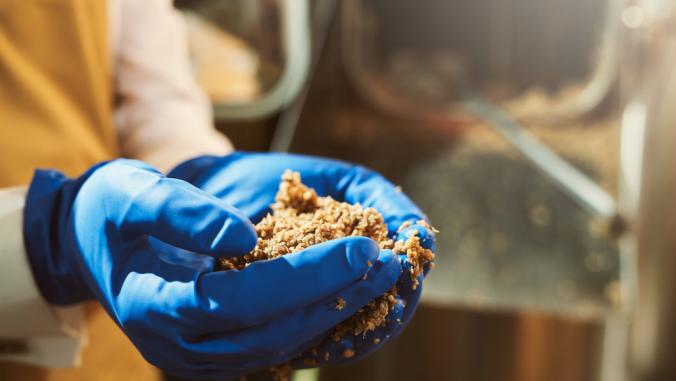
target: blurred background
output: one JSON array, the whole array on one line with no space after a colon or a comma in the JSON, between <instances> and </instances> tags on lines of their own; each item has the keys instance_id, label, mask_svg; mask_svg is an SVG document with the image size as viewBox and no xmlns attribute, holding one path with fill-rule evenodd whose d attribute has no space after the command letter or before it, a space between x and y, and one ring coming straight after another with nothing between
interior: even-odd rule
<instances>
[{"instance_id":1,"label":"blurred background","mask_svg":"<svg viewBox=\"0 0 676 381\"><path fill-rule=\"evenodd\" d=\"M173 0L186 22L193 74L212 101L216 126L241 150L280 151L327 156L363 164L383 173L413 198L439 230L436 269L425 279L423 299L415 317L401 336L370 357L349 366L298 371L293 381L401 381L405 380L494 381L676 381L676 77L676 0ZM84 361L94 373L66 369L46 371L18 366L21 376L3 373L0 380L87 381L185 381L165 375L147 363L93 302L87 305L91 342L107 343L84 352ZM246 376L249 381L270 380L270 373ZM1 342L0 352L13 344Z\"/></svg>"},{"instance_id":2,"label":"blurred background","mask_svg":"<svg viewBox=\"0 0 676 381\"><path fill-rule=\"evenodd\" d=\"M676 276L676 62L676 10L671 0L368 0L176 0L187 21L195 76L213 101L217 126L241 149L286 151L329 156L364 164L388 176L419 204L439 230L437 267L426 280L422 305L406 332L377 353L352 366L297 372L296 380L676 380Z\"/></svg>"}]
</instances>

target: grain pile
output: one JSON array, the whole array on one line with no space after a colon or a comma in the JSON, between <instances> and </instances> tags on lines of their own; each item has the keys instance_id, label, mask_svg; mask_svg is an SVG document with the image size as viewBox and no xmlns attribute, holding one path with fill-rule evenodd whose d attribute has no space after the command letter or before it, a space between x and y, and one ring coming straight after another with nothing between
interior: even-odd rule
<instances>
[{"instance_id":1,"label":"grain pile","mask_svg":"<svg viewBox=\"0 0 676 381\"><path fill-rule=\"evenodd\" d=\"M412 234L408 239L395 242L388 237L388 230L381 214L374 209L337 201L330 197L319 197L314 190L302 184L299 174L287 170L283 175L271 212L255 226L258 236L256 247L248 254L240 257L219 259L215 269L222 271L235 269L242 270L255 261L271 259L299 251L311 246L334 239L352 236L362 236L371 238L377 242L381 249L389 249L398 254L406 254L410 265L410 273L413 289L418 286L418 277L424 269L433 265L434 253L422 247L418 235ZM370 302L350 318L336 326L331 338L336 341L349 334L358 335L367 333L385 324L387 314L396 304L397 289L394 287L384 295ZM338 299L334 308L340 310L351 301ZM352 357L355 353L347 351L342 356L347 358ZM424 221L417 222L426 226L433 231ZM400 231L411 224L403 224Z\"/></svg>"}]
</instances>

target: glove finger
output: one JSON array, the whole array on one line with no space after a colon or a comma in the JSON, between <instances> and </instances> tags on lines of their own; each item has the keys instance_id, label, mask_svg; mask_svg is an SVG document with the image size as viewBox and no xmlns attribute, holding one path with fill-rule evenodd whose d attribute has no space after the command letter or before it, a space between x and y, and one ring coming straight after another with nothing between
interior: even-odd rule
<instances>
[{"instance_id":1,"label":"glove finger","mask_svg":"<svg viewBox=\"0 0 676 381\"><path fill-rule=\"evenodd\" d=\"M107 167L103 180L91 185L109 189L111 179L123 179L115 184L116 190L104 205L107 211L109 220L122 232L151 235L171 244L185 249L215 256L230 256L246 254L255 246L257 238L253 225L241 212L203 191L181 180L167 178L144 163L130 160L112 162L119 164ZM83 194L97 195L99 192L87 192ZM112 194L108 189L105 194Z\"/></svg>"},{"instance_id":2,"label":"glove finger","mask_svg":"<svg viewBox=\"0 0 676 381\"><path fill-rule=\"evenodd\" d=\"M423 274L418 276L419 285L414 291L412 287L413 283L407 271L411 267L402 255L398 256L404 270L397 283L398 292L396 305L387 315L387 324L363 335L355 337L351 336L343 338L339 343L332 340L325 340L309 351L305 352L292 362L294 368L301 368L328 365L347 364L358 360L368 355L384 345L388 340L399 336L414 314L422 294L422 288ZM344 354L347 349L353 350L355 354L354 358L345 358Z\"/></svg>"},{"instance_id":3,"label":"glove finger","mask_svg":"<svg viewBox=\"0 0 676 381\"><path fill-rule=\"evenodd\" d=\"M346 201L352 203L359 203L366 207L373 207L382 214L390 234L394 234L401 225L408 221L413 222L426 218L420 209L398 188L382 176L366 168L359 166L355 166L345 173L337 185L338 190L342 193L342 198Z\"/></svg>"},{"instance_id":4,"label":"glove finger","mask_svg":"<svg viewBox=\"0 0 676 381\"><path fill-rule=\"evenodd\" d=\"M376 351L388 341L398 337L404 330L412 318L417 308L422 292L422 275L418 276L419 285L414 291L411 286L412 282L408 274L403 273L397 285L398 289L397 305L388 313L386 324L367 334L351 338L351 340L344 340L340 343L330 342L324 342L317 350L319 356L313 356L311 352L307 352L293 364L299 367L316 366L309 359L318 358L318 365L345 365L359 360ZM347 348L354 349L355 357L345 359L342 355ZM328 362L324 359L328 357Z\"/></svg>"},{"instance_id":5,"label":"glove finger","mask_svg":"<svg viewBox=\"0 0 676 381\"><path fill-rule=\"evenodd\" d=\"M402 325L402 320L405 303L398 299L396 306L388 313L386 324L364 334L355 336L353 335L346 336L339 341L335 341L330 338L326 338L318 345L304 352L303 354L292 361L293 367L297 369L328 365L341 365L351 363L359 360L367 356L384 345Z\"/></svg>"},{"instance_id":6,"label":"glove finger","mask_svg":"<svg viewBox=\"0 0 676 381\"><path fill-rule=\"evenodd\" d=\"M421 246L434 252L436 252L436 241L435 232L428 228L418 223L414 223L398 232L396 236L396 240L404 240L408 239L411 235L416 234L420 241Z\"/></svg>"},{"instance_id":7,"label":"glove finger","mask_svg":"<svg viewBox=\"0 0 676 381\"><path fill-rule=\"evenodd\" d=\"M322 363L322 365L346 365L361 360L377 350L387 343L391 338L395 337L394 333L400 330L403 324L401 319L404 309L403 304L398 303L388 315L386 324L369 333L352 337L352 349L356 355L350 357L346 357L343 352L338 353L342 355L329 357L329 360Z\"/></svg>"},{"instance_id":8,"label":"glove finger","mask_svg":"<svg viewBox=\"0 0 676 381\"><path fill-rule=\"evenodd\" d=\"M312 246L299 252L268 260L255 262L242 270L232 270L205 274L200 278L199 285L201 304L204 309L204 320L222 327L224 324L234 328L248 327L266 322L310 305L348 286L363 276L377 259L380 251L377 245L373 240L363 237L347 237Z\"/></svg>"},{"instance_id":9,"label":"glove finger","mask_svg":"<svg viewBox=\"0 0 676 381\"><path fill-rule=\"evenodd\" d=\"M387 291L395 285L400 273L400 265L394 255L389 251L383 251L373 266L366 279L359 279L347 287L317 302L262 325L218 335L211 335L186 342L186 349L197 358L213 361L216 368L223 358L247 352L261 360L250 362L251 370L283 363L296 356L307 348L307 343L311 342L320 335L325 335L333 331L333 327L353 315L362 307ZM342 309L336 308L339 297L347 302Z\"/></svg>"},{"instance_id":10,"label":"glove finger","mask_svg":"<svg viewBox=\"0 0 676 381\"><path fill-rule=\"evenodd\" d=\"M407 324L415 313L421 297L423 289L423 274L418 275L418 286L414 289L411 287L412 283L410 276L407 273L400 278L398 286L399 295L405 305L402 321Z\"/></svg>"}]
</instances>

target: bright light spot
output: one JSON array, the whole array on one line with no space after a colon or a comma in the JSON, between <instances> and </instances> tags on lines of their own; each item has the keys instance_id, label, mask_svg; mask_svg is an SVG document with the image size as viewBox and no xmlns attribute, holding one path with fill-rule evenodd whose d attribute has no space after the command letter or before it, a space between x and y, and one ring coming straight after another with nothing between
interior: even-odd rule
<instances>
[{"instance_id":1,"label":"bright light spot","mask_svg":"<svg viewBox=\"0 0 676 381\"><path fill-rule=\"evenodd\" d=\"M645 19L645 15L644 11L641 7L636 5L632 5L625 8L622 12L621 17L624 24L629 28L636 28L640 27L643 23Z\"/></svg>"},{"instance_id":2,"label":"bright light spot","mask_svg":"<svg viewBox=\"0 0 676 381\"><path fill-rule=\"evenodd\" d=\"M640 192L643 160L643 156L646 110L643 104L639 102L631 102L626 108L623 114L621 134L621 155L620 160L622 176L624 183L624 188L623 203L628 210L629 214L637 213Z\"/></svg>"}]
</instances>

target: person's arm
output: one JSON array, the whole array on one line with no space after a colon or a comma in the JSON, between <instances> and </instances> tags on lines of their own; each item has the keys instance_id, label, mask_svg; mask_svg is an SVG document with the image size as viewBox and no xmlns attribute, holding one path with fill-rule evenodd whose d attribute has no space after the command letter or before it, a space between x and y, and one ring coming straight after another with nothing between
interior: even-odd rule
<instances>
[{"instance_id":1,"label":"person's arm","mask_svg":"<svg viewBox=\"0 0 676 381\"><path fill-rule=\"evenodd\" d=\"M113 65L117 95L119 99L115 114L123 155L142 160L162 170L167 170L183 160L202 154L224 155L233 151L232 145L226 137L214 129L212 118L211 104L194 79L190 67L186 35L182 18L170 0L121 0L111 3L111 42L114 53Z\"/></svg>"},{"instance_id":2,"label":"person's arm","mask_svg":"<svg viewBox=\"0 0 676 381\"><path fill-rule=\"evenodd\" d=\"M82 315L77 307L62 308L49 305L41 295L35 283L25 251L22 231L23 213L26 191L26 187L0 189L0 361L7 360L49 367L67 367L77 365L79 361L80 350L86 340Z\"/></svg>"}]
</instances>

